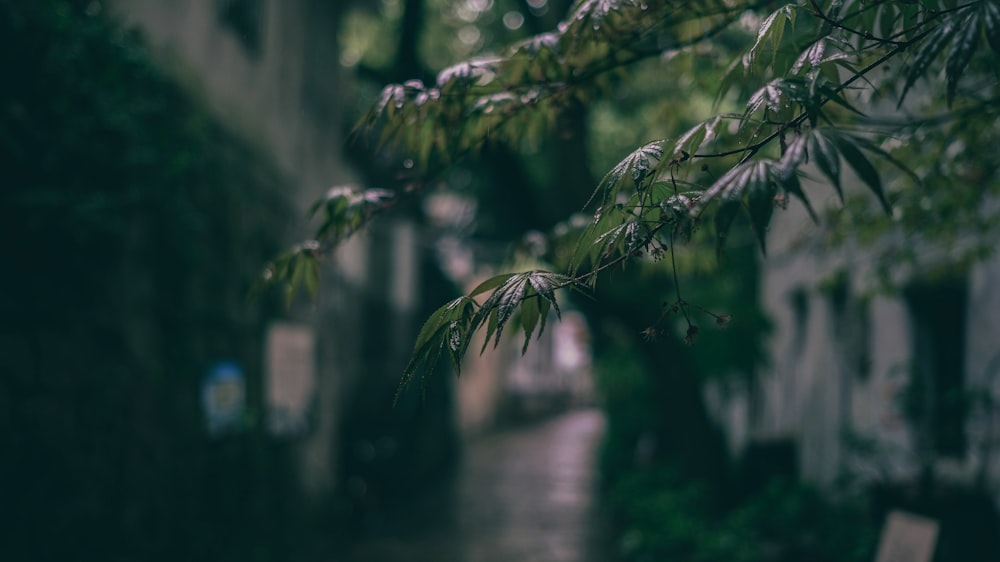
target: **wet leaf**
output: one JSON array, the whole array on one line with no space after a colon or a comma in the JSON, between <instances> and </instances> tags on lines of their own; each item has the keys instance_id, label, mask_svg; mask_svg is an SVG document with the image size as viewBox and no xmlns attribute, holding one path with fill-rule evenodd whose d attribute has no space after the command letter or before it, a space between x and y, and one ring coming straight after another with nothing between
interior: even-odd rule
<instances>
[{"instance_id":1,"label":"wet leaf","mask_svg":"<svg viewBox=\"0 0 1000 562\"><path fill-rule=\"evenodd\" d=\"M784 79L777 79L770 82L752 94L747 103L746 116L755 113L763 107L776 112L781 110L782 90L779 85Z\"/></svg>"},{"instance_id":2,"label":"wet leaf","mask_svg":"<svg viewBox=\"0 0 1000 562\"><path fill-rule=\"evenodd\" d=\"M827 44L825 39L821 38L800 54L800 55L793 65L791 71L793 74L797 74L805 68L807 63L812 68L817 68L822 63Z\"/></svg>"},{"instance_id":3,"label":"wet leaf","mask_svg":"<svg viewBox=\"0 0 1000 562\"><path fill-rule=\"evenodd\" d=\"M744 58L744 65L749 69L757 57L758 51L765 43L769 43L771 47L771 62L773 63L784 32L786 22L794 20L796 9L795 4L786 4L769 15L763 20L757 33L755 42Z\"/></svg>"},{"instance_id":4,"label":"wet leaf","mask_svg":"<svg viewBox=\"0 0 1000 562\"><path fill-rule=\"evenodd\" d=\"M469 297L474 297L496 288L507 282L510 278L515 276L516 274L511 273L509 274L503 274L492 277L482 282L470 293Z\"/></svg>"},{"instance_id":5,"label":"wet leaf","mask_svg":"<svg viewBox=\"0 0 1000 562\"><path fill-rule=\"evenodd\" d=\"M839 134L832 137L841 154L858 176L870 189L876 196L886 212L891 215L891 207L886 198L879 174L876 169L857 146L857 142L848 136Z\"/></svg>"},{"instance_id":6,"label":"wet leaf","mask_svg":"<svg viewBox=\"0 0 1000 562\"><path fill-rule=\"evenodd\" d=\"M484 352L492 338L495 347L498 343L506 323L523 297L527 283L527 274L520 273L512 275L493 291L477 312L472 325L479 326L485 323L487 327L486 337L480 352Z\"/></svg>"},{"instance_id":7,"label":"wet leaf","mask_svg":"<svg viewBox=\"0 0 1000 562\"><path fill-rule=\"evenodd\" d=\"M946 60L945 68L947 87L946 93L948 107L952 104L959 80L977 47L980 38L979 19L979 12L972 12L961 24L957 32Z\"/></svg>"},{"instance_id":8,"label":"wet leaf","mask_svg":"<svg viewBox=\"0 0 1000 562\"><path fill-rule=\"evenodd\" d=\"M440 71L436 79L437 86L443 91L448 92L455 90L461 90L477 83L481 83L495 74L499 65L504 61L498 57L485 57L462 62Z\"/></svg>"},{"instance_id":9,"label":"wet leaf","mask_svg":"<svg viewBox=\"0 0 1000 562\"><path fill-rule=\"evenodd\" d=\"M435 311L425 322L417 336L414 348L415 352L429 345L444 327L449 326L452 321L460 320L475 308L475 303L471 298L463 296L450 301Z\"/></svg>"},{"instance_id":10,"label":"wet leaf","mask_svg":"<svg viewBox=\"0 0 1000 562\"><path fill-rule=\"evenodd\" d=\"M635 150L608 172L591 195L584 207L589 206L598 195L602 194L602 208L615 203L623 186L622 180L629 176L636 191L642 188L647 179L652 179L655 174L650 173L655 169L654 162L658 162L663 157L663 145L665 141L655 141L642 146Z\"/></svg>"},{"instance_id":11,"label":"wet leaf","mask_svg":"<svg viewBox=\"0 0 1000 562\"><path fill-rule=\"evenodd\" d=\"M707 189L692 208L690 214L697 219L711 202L717 199L730 200L739 200L750 181L753 171L754 162L745 162L730 169Z\"/></svg>"},{"instance_id":12,"label":"wet leaf","mask_svg":"<svg viewBox=\"0 0 1000 562\"><path fill-rule=\"evenodd\" d=\"M843 191L840 178L840 162L838 153L833 143L818 129L813 129L810 133L809 137L810 143L809 147L811 156L821 173L825 175L830 181L834 188L842 205L844 201Z\"/></svg>"},{"instance_id":13,"label":"wet leaf","mask_svg":"<svg viewBox=\"0 0 1000 562\"><path fill-rule=\"evenodd\" d=\"M402 392L412 379L418 375L425 379L437 367L442 351L446 350L455 372L460 374L462 358L469 344L471 333L474 329L472 323L473 315L476 309L476 303L471 297L462 296L449 302L437 309L425 322L418 334L411 357L404 371L394 399L397 403Z\"/></svg>"},{"instance_id":14,"label":"wet leaf","mask_svg":"<svg viewBox=\"0 0 1000 562\"><path fill-rule=\"evenodd\" d=\"M981 3L983 27L987 40L993 50L996 54L1000 55L1000 4L993 1L985 1Z\"/></svg>"},{"instance_id":15,"label":"wet leaf","mask_svg":"<svg viewBox=\"0 0 1000 562\"><path fill-rule=\"evenodd\" d=\"M671 157L678 160L685 160L696 153L706 138L718 123L721 117L713 117L712 119L700 122L680 136L675 143L671 153Z\"/></svg>"},{"instance_id":16,"label":"wet leaf","mask_svg":"<svg viewBox=\"0 0 1000 562\"><path fill-rule=\"evenodd\" d=\"M521 323L524 334L524 341L522 345L521 354L525 354L529 346L533 332L538 324L541 313L539 304L540 302L539 298L531 298L526 300L520 307Z\"/></svg>"},{"instance_id":17,"label":"wet leaf","mask_svg":"<svg viewBox=\"0 0 1000 562\"><path fill-rule=\"evenodd\" d=\"M769 182L752 191L747 198L747 209L753 230L758 242L761 253L766 255L766 240L768 228L775 209L775 196L777 191L773 183Z\"/></svg>"},{"instance_id":18,"label":"wet leaf","mask_svg":"<svg viewBox=\"0 0 1000 562\"><path fill-rule=\"evenodd\" d=\"M809 135L801 134L796 134L794 139L788 145L778 164L779 168L784 172L793 171L806 160Z\"/></svg>"},{"instance_id":19,"label":"wet leaf","mask_svg":"<svg viewBox=\"0 0 1000 562\"><path fill-rule=\"evenodd\" d=\"M879 5L879 32L881 38L891 38L896 25L901 18L901 13L896 5L889 3Z\"/></svg>"},{"instance_id":20,"label":"wet leaf","mask_svg":"<svg viewBox=\"0 0 1000 562\"><path fill-rule=\"evenodd\" d=\"M325 197L312 205L310 209L310 216L320 216L322 221L316 235L317 239L325 241L339 242L352 234L365 225L374 215L391 206L395 196L393 192L382 189L369 189L360 191L351 186L335 186L328 191Z\"/></svg>"},{"instance_id":21,"label":"wet leaf","mask_svg":"<svg viewBox=\"0 0 1000 562\"><path fill-rule=\"evenodd\" d=\"M481 306L471 321L472 330L486 324L486 336L481 352L492 342L494 347L498 345L504 329L518 310L520 314L526 339L529 339L536 326L541 323L539 334L544 327L544 319L541 315L543 311L547 314L549 305L555 306L554 290L572 284L568 277L544 271L533 271L510 275L497 285L495 279L490 281L490 286L495 286L492 293Z\"/></svg>"},{"instance_id":22,"label":"wet leaf","mask_svg":"<svg viewBox=\"0 0 1000 562\"><path fill-rule=\"evenodd\" d=\"M774 175L774 179L778 186L786 193L795 197L803 204L814 223L819 223L819 219L807 196L801 186L798 174L795 170L779 170Z\"/></svg>"},{"instance_id":23,"label":"wet leaf","mask_svg":"<svg viewBox=\"0 0 1000 562\"><path fill-rule=\"evenodd\" d=\"M941 22L936 29L925 38L916 54L910 63L903 89L897 104L897 109L901 106L908 92L918 79L925 77L931 64L945 48L960 28L955 16L946 16Z\"/></svg>"},{"instance_id":24,"label":"wet leaf","mask_svg":"<svg viewBox=\"0 0 1000 562\"><path fill-rule=\"evenodd\" d=\"M865 114L853 106L844 98L833 84L825 80L821 80L815 87L815 92L821 95L823 99L829 100L859 116L865 116ZM817 102L814 107L817 112L820 105ZM807 110L814 109L807 106Z\"/></svg>"},{"instance_id":25,"label":"wet leaf","mask_svg":"<svg viewBox=\"0 0 1000 562\"><path fill-rule=\"evenodd\" d=\"M714 221L714 225L716 232L716 251L717 259L721 259L730 228L741 208L739 201L726 200L721 203L715 214Z\"/></svg>"}]
</instances>

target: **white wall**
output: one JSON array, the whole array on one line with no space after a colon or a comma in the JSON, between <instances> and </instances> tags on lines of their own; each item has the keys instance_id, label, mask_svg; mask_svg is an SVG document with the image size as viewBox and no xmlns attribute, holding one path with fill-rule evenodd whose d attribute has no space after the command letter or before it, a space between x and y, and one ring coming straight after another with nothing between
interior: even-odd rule
<instances>
[{"instance_id":1,"label":"white wall","mask_svg":"<svg viewBox=\"0 0 1000 562\"><path fill-rule=\"evenodd\" d=\"M915 434L903 412L902 400L908 379L907 370L914 357L912 323L905 301L896 296L870 291L872 265L864 250L850 247L832 249L822 246L818 228L795 200L786 211L777 211L769 235L769 252L762 264L761 303L774 322L774 330L766 346L772 363L761 371L757 388L723 389L719 386L709 387L708 400L730 439L731 450L738 455L750 441L790 438L798 444L801 475L809 481L829 487L844 470L865 478L908 479L920 469ZM958 461L938 460L936 466L939 476L971 482L982 462L991 461L992 487L1000 487L1000 289L1000 256L972 268L968 296L965 388L987 390L995 404L992 418L982 412L969 417L969 455ZM840 326L829 293L823 289L839 270L847 273L850 299L865 299L855 325ZM876 443L877 456L859 455L847 448L843 437L845 430ZM851 356L859 345L866 345L871 359L863 373ZM806 184L809 194L831 193L829 187ZM812 201L820 207L838 202L813 195ZM987 456L977 444L990 443L995 451Z\"/></svg>"}]
</instances>

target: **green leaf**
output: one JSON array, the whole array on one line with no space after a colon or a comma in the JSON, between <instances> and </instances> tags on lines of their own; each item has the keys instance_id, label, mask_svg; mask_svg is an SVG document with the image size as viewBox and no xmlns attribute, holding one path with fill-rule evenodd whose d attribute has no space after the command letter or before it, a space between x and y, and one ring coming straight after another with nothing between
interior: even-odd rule
<instances>
[{"instance_id":1,"label":"green leaf","mask_svg":"<svg viewBox=\"0 0 1000 562\"><path fill-rule=\"evenodd\" d=\"M453 321L462 319L467 316L469 311L475 309L475 301L468 297L462 296L447 303L436 310L425 322L418 334L414 347L414 354L432 343L436 336Z\"/></svg>"},{"instance_id":2,"label":"green leaf","mask_svg":"<svg viewBox=\"0 0 1000 562\"><path fill-rule=\"evenodd\" d=\"M595 269L621 239L621 234L625 231L626 223L633 218L626 213L622 205L613 205L600 211L595 218L594 223L587 227L577 242L573 257L570 262L570 272L575 275L585 262Z\"/></svg>"},{"instance_id":3,"label":"green leaf","mask_svg":"<svg viewBox=\"0 0 1000 562\"><path fill-rule=\"evenodd\" d=\"M498 344L504 328L507 322L523 298L528 282L528 273L518 273L511 276L493 291L477 312L472 324L477 327L487 321L487 335L480 353L484 352L490 341L495 335L494 346Z\"/></svg>"},{"instance_id":4,"label":"green leaf","mask_svg":"<svg viewBox=\"0 0 1000 562\"><path fill-rule=\"evenodd\" d=\"M716 251L717 259L721 260L725 245L731 225L740 211L740 203L737 201L730 201L726 200L721 203L715 214L714 221L714 225L716 232Z\"/></svg>"},{"instance_id":5,"label":"green leaf","mask_svg":"<svg viewBox=\"0 0 1000 562\"><path fill-rule=\"evenodd\" d=\"M838 134L832 138L841 154L862 181L867 184L882 205L887 214L891 214L891 208L885 196L880 177L876 169L857 146L857 140L850 136Z\"/></svg>"},{"instance_id":6,"label":"green leaf","mask_svg":"<svg viewBox=\"0 0 1000 562\"><path fill-rule=\"evenodd\" d=\"M775 21L772 27L771 37L770 41L771 45L771 63L773 66L777 53L778 47L784 33L785 23L791 19L794 12L790 12L789 9L793 5L789 5L782 8L781 11L784 12L784 18L780 15Z\"/></svg>"},{"instance_id":7,"label":"green leaf","mask_svg":"<svg viewBox=\"0 0 1000 562\"><path fill-rule=\"evenodd\" d=\"M749 183L753 174L755 162L744 162L730 169L707 189L703 193L696 203L692 207L690 213L692 217L698 218L710 202L717 199L728 200L739 200Z\"/></svg>"},{"instance_id":8,"label":"green leaf","mask_svg":"<svg viewBox=\"0 0 1000 562\"><path fill-rule=\"evenodd\" d=\"M598 193L603 192L602 204L614 203L622 186L622 179L627 175L631 178L636 189L640 189L644 181L651 176L650 172L654 169L653 162L659 161L663 154L663 140L658 140L646 144L635 150L613 168L602 180L584 207L588 207Z\"/></svg>"},{"instance_id":9,"label":"green leaf","mask_svg":"<svg viewBox=\"0 0 1000 562\"><path fill-rule=\"evenodd\" d=\"M447 350L451 363L457 374L461 373L461 361L468 347L471 334L477 326L472 323L477 304L473 298L463 296L453 300L438 308L425 322L418 334L411 357L405 369L396 393L397 402L402 391L415 376L420 375L423 379L437 367L442 351Z\"/></svg>"},{"instance_id":10,"label":"green leaf","mask_svg":"<svg viewBox=\"0 0 1000 562\"><path fill-rule=\"evenodd\" d=\"M726 69L723 75L718 89L713 100L713 110L718 109L726 95L732 88L741 83L747 71L744 65L740 65L740 59L734 59Z\"/></svg>"},{"instance_id":11,"label":"green leaf","mask_svg":"<svg viewBox=\"0 0 1000 562\"><path fill-rule=\"evenodd\" d=\"M255 281L251 289L251 294L257 294L269 288L278 287L283 288L285 306L289 308L299 290L304 287L311 297L315 295L318 290L320 275L319 263L321 246L319 242L313 240L309 240L292 248L279 256L265 268L259 279Z\"/></svg>"},{"instance_id":12,"label":"green leaf","mask_svg":"<svg viewBox=\"0 0 1000 562\"><path fill-rule=\"evenodd\" d=\"M826 176L832 184L842 204L844 203L843 191L840 178L840 160L836 149L834 145L823 133L820 129L813 129L809 135L810 143L809 150L813 160L816 164L822 174Z\"/></svg>"},{"instance_id":13,"label":"green leaf","mask_svg":"<svg viewBox=\"0 0 1000 562\"><path fill-rule=\"evenodd\" d=\"M983 28L988 42L995 53L1000 55L1000 3L993 1L985 1L980 4L982 11Z\"/></svg>"},{"instance_id":14,"label":"green leaf","mask_svg":"<svg viewBox=\"0 0 1000 562\"><path fill-rule=\"evenodd\" d=\"M897 105L897 109L901 106L908 92L918 79L925 76L928 69L932 63L948 44L961 27L957 22L955 16L949 16L943 18L937 28L924 38L920 48L910 63L902 93L900 95Z\"/></svg>"},{"instance_id":15,"label":"green leaf","mask_svg":"<svg viewBox=\"0 0 1000 562\"><path fill-rule=\"evenodd\" d=\"M822 63L827 44L825 38L820 38L811 45L807 49L803 51L792 66L791 73L797 74L804 69L808 62L809 68L817 68Z\"/></svg>"},{"instance_id":16,"label":"green leaf","mask_svg":"<svg viewBox=\"0 0 1000 562\"><path fill-rule=\"evenodd\" d=\"M360 191L351 186L335 186L328 191L325 197L312 205L309 212L311 216L321 215L322 221L316 235L316 239L336 242L348 237L362 227L375 215L391 206L394 195L391 191L380 189L369 189Z\"/></svg>"},{"instance_id":17,"label":"green leaf","mask_svg":"<svg viewBox=\"0 0 1000 562\"><path fill-rule=\"evenodd\" d=\"M305 271L303 275L305 287L310 298L315 298L318 290L320 278L320 273L319 264L316 258L311 254L309 254L303 265Z\"/></svg>"},{"instance_id":18,"label":"green leaf","mask_svg":"<svg viewBox=\"0 0 1000 562\"><path fill-rule=\"evenodd\" d=\"M706 138L714 135L714 130L720 121L722 116L715 116L699 123L680 136L674 144L670 154L673 159L685 160L696 154Z\"/></svg>"},{"instance_id":19,"label":"green leaf","mask_svg":"<svg viewBox=\"0 0 1000 562\"><path fill-rule=\"evenodd\" d=\"M784 79L775 79L766 84L751 95L747 104L746 115L748 116L756 112L762 107L769 109L776 112L781 110L782 90L780 86Z\"/></svg>"},{"instance_id":20,"label":"green leaf","mask_svg":"<svg viewBox=\"0 0 1000 562\"><path fill-rule=\"evenodd\" d=\"M808 135L797 133L791 143L790 142L779 160L778 167L784 171L793 171L802 163L806 160L808 140Z\"/></svg>"},{"instance_id":21,"label":"green leaf","mask_svg":"<svg viewBox=\"0 0 1000 562\"><path fill-rule=\"evenodd\" d=\"M956 34L950 51L947 57L945 67L947 86L947 105L951 106L958 83L976 48L977 48L980 35L979 24L979 13L974 11L963 21Z\"/></svg>"},{"instance_id":22,"label":"green leaf","mask_svg":"<svg viewBox=\"0 0 1000 562\"><path fill-rule=\"evenodd\" d=\"M874 153L895 166L901 171L907 175L913 180L915 184L922 184L921 178L911 169L907 165L879 146L865 138L852 135L851 140L861 148Z\"/></svg>"},{"instance_id":23,"label":"green leaf","mask_svg":"<svg viewBox=\"0 0 1000 562\"><path fill-rule=\"evenodd\" d=\"M566 286L572 282L567 276L546 272L533 272L529 277L529 281L538 298L532 300L537 303L540 322L538 330L538 338L544 332L550 308L555 310L557 318L561 319L561 312L555 297L555 290ZM527 334L522 355L527 346L529 333ZM577 286L573 282L571 286Z\"/></svg>"},{"instance_id":24,"label":"green leaf","mask_svg":"<svg viewBox=\"0 0 1000 562\"><path fill-rule=\"evenodd\" d=\"M561 318L561 312L554 295L555 290L566 286L571 282L570 278L566 276L547 272L535 272L529 277L529 281L536 292L545 302L544 309L547 312L549 304L556 311L557 317ZM542 330L544 327L545 318L542 318Z\"/></svg>"},{"instance_id":25,"label":"green leaf","mask_svg":"<svg viewBox=\"0 0 1000 562\"><path fill-rule=\"evenodd\" d=\"M521 322L524 334L524 340L521 351L522 356L526 353L533 333L535 328L538 324L541 313L539 303L541 302L539 297L535 298L529 298L524 301L520 308Z\"/></svg>"},{"instance_id":26,"label":"green leaf","mask_svg":"<svg viewBox=\"0 0 1000 562\"><path fill-rule=\"evenodd\" d=\"M773 183L769 182L764 186L762 186L750 192L747 199L747 208L752 227L760 248L762 254L766 254L766 238L768 227L774 212L775 204L774 198L776 191Z\"/></svg>"},{"instance_id":27,"label":"green leaf","mask_svg":"<svg viewBox=\"0 0 1000 562\"><path fill-rule=\"evenodd\" d=\"M625 232L623 253L630 254L644 247L648 240L648 230L643 223L636 220L628 223Z\"/></svg>"},{"instance_id":28,"label":"green leaf","mask_svg":"<svg viewBox=\"0 0 1000 562\"><path fill-rule=\"evenodd\" d=\"M780 164L770 159L760 159L739 164L722 177L704 193L696 206L696 211L713 199L719 199L719 207L716 211L715 222L717 241L717 253L721 254L730 227L743 203L745 197L748 201L748 209L754 230L763 251L765 247L764 238L773 210L775 183L780 172ZM770 207L762 205L765 200Z\"/></svg>"},{"instance_id":29,"label":"green leaf","mask_svg":"<svg viewBox=\"0 0 1000 562\"><path fill-rule=\"evenodd\" d=\"M900 18L901 14L896 6L891 3L886 3L879 6L879 28L880 38L886 39L892 36L897 22Z\"/></svg>"},{"instance_id":30,"label":"green leaf","mask_svg":"<svg viewBox=\"0 0 1000 562\"><path fill-rule=\"evenodd\" d=\"M503 329L507 322L512 316L517 308L524 300L529 283L527 274L520 276L516 276L516 281L509 286L502 294L497 304L498 322L495 346L498 342Z\"/></svg>"},{"instance_id":31,"label":"green leaf","mask_svg":"<svg viewBox=\"0 0 1000 562\"><path fill-rule=\"evenodd\" d=\"M533 271L510 275L496 287L471 320L472 330L484 324L488 327L481 354L492 341L494 347L498 345L504 329L517 311L520 315L522 328L528 341L535 328L540 322L539 335L544 328L545 319L543 313L547 314L550 305L555 307L558 313L558 307L555 303L554 290L571 284L570 278L544 271ZM495 286L497 277L487 281Z\"/></svg>"},{"instance_id":32,"label":"green leaf","mask_svg":"<svg viewBox=\"0 0 1000 562\"><path fill-rule=\"evenodd\" d=\"M576 242L573 254L569 261L569 265L568 269L570 273L575 275L591 256L591 250L597 239L601 234L598 228L603 215L594 223L589 225L585 228Z\"/></svg>"},{"instance_id":33,"label":"green leaf","mask_svg":"<svg viewBox=\"0 0 1000 562\"><path fill-rule=\"evenodd\" d=\"M784 192L795 197L803 204L811 218L817 224L819 221L818 217L801 186L797 172L794 170L775 174L774 178L777 184L782 188Z\"/></svg>"},{"instance_id":34,"label":"green leaf","mask_svg":"<svg viewBox=\"0 0 1000 562\"><path fill-rule=\"evenodd\" d=\"M817 84L815 90L826 99L839 105L860 116L864 117L865 114L850 104L845 98L841 96L837 89L828 81L823 80Z\"/></svg>"},{"instance_id":35,"label":"green leaf","mask_svg":"<svg viewBox=\"0 0 1000 562\"><path fill-rule=\"evenodd\" d=\"M902 14L904 35L907 40L912 40L915 36L919 29L919 17L922 11L921 6L916 2L906 3L899 7Z\"/></svg>"},{"instance_id":36,"label":"green leaf","mask_svg":"<svg viewBox=\"0 0 1000 562\"><path fill-rule=\"evenodd\" d=\"M506 283L510 278L515 276L517 274L512 273L506 274L497 275L486 280L479 284L468 296L473 297L494 289Z\"/></svg>"},{"instance_id":37,"label":"green leaf","mask_svg":"<svg viewBox=\"0 0 1000 562\"><path fill-rule=\"evenodd\" d=\"M285 287L285 304L286 308L290 306L293 299L303 281L304 275L304 264L300 252L292 257L289 263L290 275L289 279Z\"/></svg>"},{"instance_id":38,"label":"green leaf","mask_svg":"<svg viewBox=\"0 0 1000 562\"><path fill-rule=\"evenodd\" d=\"M599 251L593 263L595 266L605 259L613 258L615 253L624 251L623 243L626 237L629 227L635 223L631 221L621 224L602 234L595 242L594 249Z\"/></svg>"},{"instance_id":39,"label":"green leaf","mask_svg":"<svg viewBox=\"0 0 1000 562\"><path fill-rule=\"evenodd\" d=\"M593 267L595 259L595 253L593 250L599 237L603 234L602 223L607 222L609 213L604 212L600 212L595 218L594 222L587 226L583 231L578 239L572 256L569 263L569 272L575 275L585 263L590 262ZM599 250L597 253L599 257Z\"/></svg>"},{"instance_id":40,"label":"green leaf","mask_svg":"<svg viewBox=\"0 0 1000 562\"><path fill-rule=\"evenodd\" d=\"M770 42L772 55L772 63L776 55L778 46L784 32L785 22L793 20L796 6L793 4L786 4L769 15L763 20L757 33L755 43L749 50L744 58L744 66L749 69L756 57L758 49L766 42Z\"/></svg>"},{"instance_id":41,"label":"green leaf","mask_svg":"<svg viewBox=\"0 0 1000 562\"><path fill-rule=\"evenodd\" d=\"M473 322L476 326L481 326L485 320L487 327L487 331L485 336L483 345L480 350L480 354L484 353L489 343L493 336L497 331L499 326L498 319L498 312L496 308L487 309L486 315L480 316L478 312ZM483 312L484 308L481 308L479 312Z\"/></svg>"},{"instance_id":42,"label":"green leaf","mask_svg":"<svg viewBox=\"0 0 1000 562\"><path fill-rule=\"evenodd\" d=\"M461 364L468 341L467 325L456 320L449 323L447 334L447 348L450 360L453 368L457 374L461 374Z\"/></svg>"}]
</instances>

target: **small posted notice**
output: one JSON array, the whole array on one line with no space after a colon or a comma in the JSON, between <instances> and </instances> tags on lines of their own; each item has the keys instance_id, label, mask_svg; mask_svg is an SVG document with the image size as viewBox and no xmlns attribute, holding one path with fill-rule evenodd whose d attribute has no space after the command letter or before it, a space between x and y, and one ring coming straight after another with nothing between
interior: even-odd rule
<instances>
[{"instance_id":1,"label":"small posted notice","mask_svg":"<svg viewBox=\"0 0 1000 562\"><path fill-rule=\"evenodd\" d=\"M220 437L241 431L243 427L245 408L245 378L241 369L234 361L219 361L212 366L202 381L201 392L201 401L206 423L207 432L213 437Z\"/></svg>"},{"instance_id":2,"label":"small posted notice","mask_svg":"<svg viewBox=\"0 0 1000 562\"><path fill-rule=\"evenodd\" d=\"M288 323L274 323L268 330L266 342L266 390L268 430L274 436L290 436L304 433L307 429L316 386L315 337L313 330L306 326Z\"/></svg>"},{"instance_id":3,"label":"small posted notice","mask_svg":"<svg viewBox=\"0 0 1000 562\"><path fill-rule=\"evenodd\" d=\"M881 536L876 562L931 562L934 553L939 527L938 521L907 512L899 511L894 511L889 514Z\"/></svg>"}]
</instances>

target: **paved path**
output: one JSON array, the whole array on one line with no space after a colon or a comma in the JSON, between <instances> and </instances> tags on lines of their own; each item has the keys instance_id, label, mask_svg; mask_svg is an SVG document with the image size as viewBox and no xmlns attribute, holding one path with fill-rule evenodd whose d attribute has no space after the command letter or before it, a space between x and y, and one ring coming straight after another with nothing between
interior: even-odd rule
<instances>
[{"instance_id":1,"label":"paved path","mask_svg":"<svg viewBox=\"0 0 1000 562\"><path fill-rule=\"evenodd\" d=\"M383 537L357 545L351 554L349 562L605 562L609 561L607 536L594 503L594 452L603 428L603 419L596 410L573 411L552 419L479 439L468 445L450 498L431 515L414 513L424 521L415 521L406 533Z\"/></svg>"}]
</instances>

